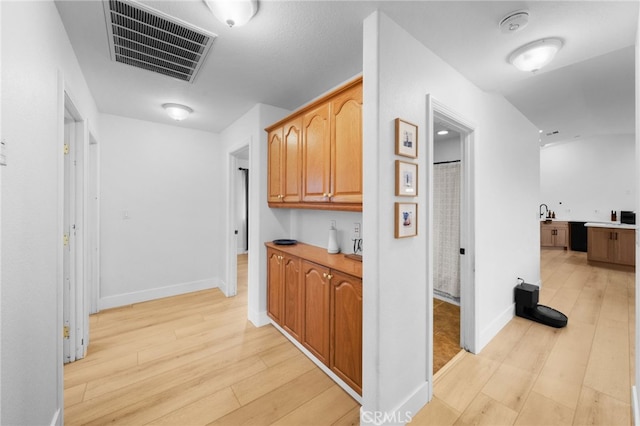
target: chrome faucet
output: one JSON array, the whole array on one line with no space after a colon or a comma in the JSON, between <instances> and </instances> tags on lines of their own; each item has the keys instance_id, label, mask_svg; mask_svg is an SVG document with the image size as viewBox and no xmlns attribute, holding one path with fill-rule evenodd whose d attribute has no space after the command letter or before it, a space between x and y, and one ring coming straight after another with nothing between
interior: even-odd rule
<instances>
[{"instance_id":1,"label":"chrome faucet","mask_svg":"<svg viewBox=\"0 0 640 426\"><path fill-rule=\"evenodd\" d=\"M540 218L545 217L546 214L548 214L549 210L547 205L545 204L541 204L539 208L540 216ZM542 209L543 205L545 209L545 211L543 214Z\"/></svg>"}]
</instances>

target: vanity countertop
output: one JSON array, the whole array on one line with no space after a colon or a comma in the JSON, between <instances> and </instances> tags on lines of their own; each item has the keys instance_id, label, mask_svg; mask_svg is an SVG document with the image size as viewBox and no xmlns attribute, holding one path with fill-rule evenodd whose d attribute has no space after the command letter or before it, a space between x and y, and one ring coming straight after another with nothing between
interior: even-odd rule
<instances>
[{"instance_id":1,"label":"vanity countertop","mask_svg":"<svg viewBox=\"0 0 640 426\"><path fill-rule=\"evenodd\" d=\"M596 227L609 228L632 229L636 229L638 225L628 224L623 224L619 222L589 222L585 223L586 228L587 227Z\"/></svg>"}]
</instances>

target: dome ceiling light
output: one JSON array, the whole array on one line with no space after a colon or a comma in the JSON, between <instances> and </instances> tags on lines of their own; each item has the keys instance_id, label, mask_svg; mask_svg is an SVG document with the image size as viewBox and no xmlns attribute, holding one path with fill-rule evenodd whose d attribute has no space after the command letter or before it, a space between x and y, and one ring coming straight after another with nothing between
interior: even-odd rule
<instances>
[{"instance_id":1,"label":"dome ceiling light","mask_svg":"<svg viewBox=\"0 0 640 426\"><path fill-rule=\"evenodd\" d=\"M173 103L166 103L161 106L165 109L168 116L173 119L177 121L183 120L189 116L193 111L192 109L184 105Z\"/></svg>"},{"instance_id":2,"label":"dome ceiling light","mask_svg":"<svg viewBox=\"0 0 640 426\"><path fill-rule=\"evenodd\" d=\"M258 9L258 0L203 0L216 18L231 28L241 26L247 23L256 13Z\"/></svg>"},{"instance_id":3,"label":"dome ceiling light","mask_svg":"<svg viewBox=\"0 0 640 426\"><path fill-rule=\"evenodd\" d=\"M562 41L557 38L548 38L535 41L527 44L515 50L509 57L509 62L521 71L528 71L535 72L551 62L557 53L563 45Z\"/></svg>"}]
</instances>

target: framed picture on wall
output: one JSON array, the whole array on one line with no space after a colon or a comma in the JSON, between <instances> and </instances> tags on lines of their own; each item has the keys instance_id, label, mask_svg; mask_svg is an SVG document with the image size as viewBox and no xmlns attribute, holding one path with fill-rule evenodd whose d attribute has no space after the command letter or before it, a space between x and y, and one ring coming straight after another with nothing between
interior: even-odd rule
<instances>
[{"instance_id":1,"label":"framed picture on wall","mask_svg":"<svg viewBox=\"0 0 640 426\"><path fill-rule=\"evenodd\" d=\"M395 202L395 238L404 238L417 236L417 213L418 207L417 203L403 203Z\"/></svg>"},{"instance_id":2,"label":"framed picture on wall","mask_svg":"<svg viewBox=\"0 0 640 426\"><path fill-rule=\"evenodd\" d=\"M405 162L397 159L395 163L396 177L396 187L395 196L408 196L413 197L418 195L418 166L417 164Z\"/></svg>"},{"instance_id":3,"label":"framed picture on wall","mask_svg":"<svg viewBox=\"0 0 640 426\"><path fill-rule=\"evenodd\" d=\"M418 153L417 149L418 137L418 127L415 125L396 117L395 124L396 147L395 152L398 155L413 158L417 158Z\"/></svg>"}]
</instances>

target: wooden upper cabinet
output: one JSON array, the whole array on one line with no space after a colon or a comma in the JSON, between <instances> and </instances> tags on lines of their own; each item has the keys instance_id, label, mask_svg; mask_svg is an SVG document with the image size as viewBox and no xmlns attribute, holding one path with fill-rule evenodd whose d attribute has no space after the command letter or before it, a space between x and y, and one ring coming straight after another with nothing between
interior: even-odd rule
<instances>
[{"instance_id":1,"label":"wooden upper cabinet","mask_svg":"<svg viewBox=\"0 0 640 426\"><path fill-rule=\"evenodd\" d=\"M268 135L268 150L269 154L268 159L268 202L283 202L283 148L282 150L283 130L282 126L278 128L271 130Z\"/></svg>"},{"instance_id":2,"label":"wooden upper cabinet","mask_svg":"<svg viewBox=\"0 0 640 426\"><path fill-rule=\"evenodd\" d=\"M286 207L362 211L362 174L363 170L362 153L362 80L359 78L330 93L277 123L267 128L269 144L268 163L268 201L270 207Z\"/></svg>"},{"instance_id":3,"label":"wooden upper cabinet","mask_svg":"<svg viewBox=\"0 0 640 426\"><path fill-rule=\"evenodd\" d=\"M284 152L282 178L283 196L283 202L299 202L301 198L300 185L301 187L301 164L302 142L302 120L299 117L284 125L283 136L283 150Z\"/></svg>"},{"instance_id":4,"label":"wooden upper cabinet","mask_svg":"<svg viewBox=\"0 0 640 426\"><path fill-rule=\"evenodd\" d=\"M305 114L303 121L303 161L302 172L303 201L308 202L325 202L329 201L331 187L330 184L331 148L330 129L330 104L327 103Z\"/></svg>"},{"instance_id":5,"label":"wooden upper cabinet","mask_svg":"<svg viewBox=\"0 0 640 426\"><path fill-rule=\"evenodd\" d=\"M340 94L332 101L331 112L331 201L337 203L362 203L362 179L363 173L362 164L362 86L358 85Z\"/></svg>"}]
</instances>

